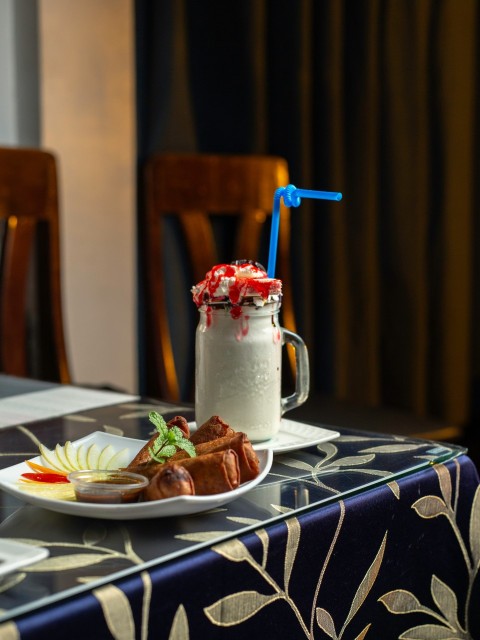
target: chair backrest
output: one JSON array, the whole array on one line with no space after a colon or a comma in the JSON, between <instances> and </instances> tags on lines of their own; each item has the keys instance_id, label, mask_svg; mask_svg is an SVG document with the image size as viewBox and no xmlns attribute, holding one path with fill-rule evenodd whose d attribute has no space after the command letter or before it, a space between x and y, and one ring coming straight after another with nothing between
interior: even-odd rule
<instances>
[{"instance_id":1,"label":"chair backrest","mask_svg":"<svg viewBox=\"0 0 480 640\"><path fill-rule=\"evenodd\" d=\"M173 401L192 399L193 388L182 377L193 381L194 326L198 314L190 297L184 309L179 312L173 311L174 298L189 292L191 286L204 278L206 273L213 265L238 259L251 259L266 263L270 225L265 223L272 213L274 191L279 187L288 185L288 164L283 158L256 155L155 154L145 165L145 217L143 221L143 272L145 319L145 388L148 395ZM290 283L290 211L281 203L281 209L276 276L284 280L284 294L282 306L282 324L292 331L296 330ZM177 353L182 348L188 363L185 375L179 374ZM183 274L183 284L171 284L172 275L179 280ZM179 239L177 254L172 253L172 245ZM294 367L294 356L289 352L290 365ZM189 324L184 319L193 315L195 320ZM183 336L178 327L183 323Z\"/></svg>"},{"instance_id":2,"label":"chair backrest","mask_svg":"<svg viewBox=\"0 0 480 640\"><path fill-rule=\"evenodd\" d=\"M2 147L0 151L0 222L1 226L0 279L0 371L8 374L66 383L70 381L63 329L60 277L59 224L56 159L53 155L42 150L11 147Z\"/></svg>"}]
</instances>

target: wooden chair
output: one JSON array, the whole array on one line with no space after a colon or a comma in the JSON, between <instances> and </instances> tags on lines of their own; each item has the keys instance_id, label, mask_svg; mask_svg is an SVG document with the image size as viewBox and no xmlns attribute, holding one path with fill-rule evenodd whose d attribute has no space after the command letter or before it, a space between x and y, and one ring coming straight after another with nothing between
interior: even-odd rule
<instances>
[{"instance_id":1,"label":"wooden chair","mask_svg":"<svg viewBox=\"0 0 480 640\"><path fill-rule=\"evenodd\" d=\"M0 371L7 374L65 383L70 382L63 327L60 276L59 221L56 160L52 154L36 149L0 147L0 223L1 227L0 282Z\"/></svg>"},{"instance_id":2,"label":"wooden chair","mask_svg":"<svg viewBox=\"0 0 480 640\"><path fill-rule=\"evenodd\" d=\"M193 349L197 313L190 296L183 307L176 306L185 293L215 264L241 258L257 259L261 252L262 236L269 233L270 225L265 223L271 212L275 188L289 184L288 166L285 160L277 157L212 155L157 154L148 160L145 170L145 214L141 236L143 240L143 267L141 280L144 284L145 334L145 391L152 397L174 401L193 399L193 386L182 386L182 380L194 380ZM288 414L292 418L377 432L455 441L461 432L457 426L419 417L407 412L383 408L360 407L312 392L306 404ZM296 327L290 280L290 210L284 207L282 199L277 267L278 275L284 282L284 292L282 325L295 332ZM216 217L236 218L237 226L219 234L215 227ZM182 359L188 363L180 374L178 363ZM290 364L294 367L293 354L289 353Z\"/></svg>"},{"instance_id":3,"label":"wooden chair","mask_svg":"<svg viewBox=\"0 0 480 640\"><path fill-rule=\"evenodd\" d=\"M264 223L272 211L273 195L278 187L287 185L289 180L287 162L279 157L259 156L188 154L157 154L148 161L145 171L145 216L143 230L144 297L146 320L146 391L149 395L173 401L193 398L193 386L182 384L182 378L193 380L192 362L194 332L198 313L190 297L185 308L176 312L175 322L171 322L180 287L187 295L192 285L203 279L207 271L215 264L244 258L258 260L266 265L267 254L262 249L267 245L269 226ZM282 305L282 323L287 328L295 332L295 324L289 274L290 211L282 205L277 258L277 273L285 282L285 293ZM179 372L178 358L175 353L175 346L186 341L190 343L184 349L183 359L188 360L183 377ZM174 255L169 263L168 250L175 238L180 238L178 251L182 262ZM190 323L177 340L172 338L180 323ZM183 271L185 276L179 285L172 284L172 271L178 274ZM176 295L169 292L169 287L176 286ZM293 367L294 359L293 354L289 354Z\"/></svg>"}]
</instances>

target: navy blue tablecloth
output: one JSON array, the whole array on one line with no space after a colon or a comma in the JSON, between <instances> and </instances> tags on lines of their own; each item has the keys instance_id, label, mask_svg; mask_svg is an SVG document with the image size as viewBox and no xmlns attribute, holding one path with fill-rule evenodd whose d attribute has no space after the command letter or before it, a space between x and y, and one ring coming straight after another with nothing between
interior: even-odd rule
<instances>
[{"instance_id":1,"label":"navy blue tablecloth","mask_svg":"<svg viewBox=\"0 0 480 640\"><path fill-rule=\"evenodd\" d=\"M177 640L303 638L360 640L480 638L480 494L478 473L466 454L457 458L335 502L308 510L285 520L154 567L0 624L1 640L108 639Z\"/></svg>"}]
</instances>

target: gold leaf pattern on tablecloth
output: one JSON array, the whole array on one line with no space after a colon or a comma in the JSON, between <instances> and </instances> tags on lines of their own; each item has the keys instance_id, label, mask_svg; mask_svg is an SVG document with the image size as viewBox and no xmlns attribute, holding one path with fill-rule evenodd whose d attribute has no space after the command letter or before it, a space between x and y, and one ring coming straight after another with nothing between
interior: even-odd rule
<instances>
[{"instance_id":1,"label":"gold leaf pattern on tablecloth","mask_svg":"<svg viewBox=\"0 0 480 640\"><path fill-rule=\"evenodd\" d=\"M131 607L128 599L122 590L112 584L108 584L92 591L93 595L96 597L100 604L108 627L112 635L115 640L135 640L135 627Z\"/></svg>"},{"instance_id":2,"label":"gold leaf pattern on tablecloth","mask_svg":"<svg viewBox=\"0 0 480 640\"><path fill-rule=\"evenodd\" d=\"M471 553L472 553L473 566L478 572L480 568L480 485L476 491L472 507L469 528L469 537Z\"/></svg>"},{"instance_id":3,"label":"gold leaf pattern on tablecloth","mask_svg":"<svg viewBox=\"0 0 480 640\"><path fill-rule=\"evenodd\" d=\"M261 521L255 518L249 518L237 516L229 516L226 520L240 524L248 526L251 525L259 524L262 522Z\"/></svg>"},{"instance_id":4,"label":"gold leaf pattern on tablecloth","mask_svg":"<svg viewBox=\"0 0 480 640\"><path fill-rule=\"evenodd\" d=\"M277 457L276 462L292 468L311 473L313 468L311 464L295 458L285 455Z\"/></svg>"},{"instance_id":5,"label":"gold leaf pattern on tablecloth","mask_svg":"<svg viewBox=\"0 0 480 640\"><path fill-rule=\"evenodd\" d=\"M372 563L366 573L355 594L350 610L340 633L341 638L347 626L351 621L362 605L370 592L380 570L385 550L387 536L386 532L379 549Z\"/></svg>"},{"instance_id":6,"label":"gold leaf pattern on tablecloth","mask_svg":"<svg viewBox=\"0 0 480 640\"><path fill-rule=\"evenodd\" d=\"M459 637L464 637L455 634L450 630L442 626L433 624L424 624L412 628L403 633L399 637L400 640L458 640Z\"/></svg>"},{"instance_id":7,"label":"gold leaf pattern on tablecloth","mask_svg":"<svg viewBox=\"0 0 480 640\"><path fill-rule=\"evenodd\" d=\"M396 614L417 613L433 613L431 609L422 605L414 594L408 591L401 589L396 589L385 594L379 598L379 601L383 603L390 613Z\"/></svg>"},{"instance_id":8,"label":"gold leaf pattern on tablecloth","mask_svg":"<svg viewBox=\"0 0 480 640\"><path fill-rule=\"evenodd\" d=\"M185 534L175 534L175 539L187 541L192 542L208 542L209 540L213 540L224 534L224 531L202 531L198 532L193 532Z\"/></svg>"},{"instance_id":9,"label":"gold leaf pattern on tablecloth","mask_svg":"<svg viewBox=\"0 0 480 640\"><path fill-rule=\"evenodd\" d=\"M358 456L360 455L352 456L348 456L334 460L334 465L336 468L347 467L351 468L351 467L363 465L367 464L375 458L374 454Z\"/></svg>"},{"instance_id":10,"label":"gold leaf pattern on tablecloth","mask_svg":"<svg viewBox=\"0 0 480 640\"><path fill-rule=\"evenodd\" d=\"M37 448L38 449L41 442L37 436L29 429L22 425L18 425L17 429L25 435L34 443Z\"/></svg>"},{"instance_id":11,"label":"gold leaf pattern on tablecloth","mask_svg":"<svg viewBox=\"0 0 480 640\"><path fill-rule=\"evenodd\" d=\"M214 551L228 560L234 562L250 561L254 562L253 558L244 543L238 538L233 539L212 547L213 552Z\"/></svg>"},{"instance_id":12,"label":"gold leaf pattern on tablecloth","mask_svg":"<svg viewBox=\"0 0 480 640\"><path fill-rule=\"evenodd\" d=\"M63 556L56 556L47 558L33 565L26 567L25 571L29 573L47 572L54 572L77 569L101 563L107 559L106 554L100 553L81 553L77 554L71 554Z\"/></svg>"},{"instance_id":13,"label":"gold leaf pattern on tablecloth","mask_svg":"<svg viewBox=\"0 0 480 640\"><path fill-rule=\"evenodd\" d=\"M141 576L144 590L142 606L142 629L141 640L147 640L148 636L148 632L149 616L150 611L153 587L152 582L151 575L146 571L142 571Z\"/></svg>"},{"instance_id":14,"label":"gold leaf pattern on tablecloth","mask_svg":"<svg viewBox=\"0 0 480 640\"><path fill-rule=\"evenodd\" d=\"M280 594L264 595L256 591L241 591L222 598L212 605L204 609L207 618L214 624L221 627L226 627L238 625L252 617L269 604L278 600L282 597Z\"/></svg>"},{"instance_id":15,"label":"gold leaf pattern on tablecloth","mask_svg":"<svg viewBox=\"0 0 480 640\"><path fill-rule=\"evenodd\" d=\"M451 587L436 575L431 576L430 592L438 612L422 604L414 594L400 589L393 590L378 598L390 612L396 614L424 613L441 624L429 623L409 628L399 636L403 640L421 640L425 638L436 640L471 640L472 636L469 627L469 614L473 585L478 575L479 567L477 556L479 552L480 522L479 506L480 500L480 487L477 487L472 505L469 525L469 536L470 554L464 541L456 519L456 507L459 495L454 496L450 472L443 464L437 464L434 468L438 478L441 497L433 495L424 496L413 503L412 508L423 519L434 519L440 516L445 516L450 525L464 559L468 575L468 589L462 612L464 624L459 621L459 605L457 596ZM460 469L459 461L454 461L457 474L456 488L458 494Z\"/></svg>"},{"instance_id":16,"label":"gold leaf pattern on tablecloth","mask_svg":"<svg viewBox=\"0 0 480 640\"><path fill-rule=\"evenodd\" d=\"M189 640L189 629L188 620L184 606L180 604L175 614L168 640Z\"/></svg>"},{"instance_id":17,"label":"gold leaf pattern on tablecloth","mask_svg":"<svg viewBox=\"0 0 480 640\"><path fill-rule=\"evenodd\" d=\"M246 562L263 577L268 587L274 589L271 594L250 590L245 590L225 596L204 609L205 614L212 624L222 627L238 625L255 615L265 607L279 600L285 601L290 607L295 615L304 634L308 637L313 637L313 631L309 631L297 606L290 596L289 587L294 575L295 562L300 545L301 527L297 517L286 519L287 535L284 564L284 583L282 589L267 570L268 543L264 542L264 557L261 564L256 561L242 542L237 539L227 541L211 547L213 550L232 562ZM340 633L337 637L333 619L327 610L317 605L318 596L323 577L329 563L342 526L345 510L343 502L341 500L341 516L333 539L323 565L312 602L312 611L318 626L334 640L340 640L349 624L362 606L370 592L380 570L386 545L386 533L374 558L367 570L354 595L351 607ZM365 637L370 625L367 625L358 637L361 640ZM263 538L268 540L268 533L262 529Z\"/></svg>"},{"instance_id":18,"label":"gold leaf pattern on tablecloth","mask_svg":"<svg viewBox=\"0 0 480 640\"><path fill-rule=\"evenodd\" d=\"M387 532L377 541L378 549L352 597L350 609L342 626L321 603L323 581L336 557L334 551L343 530L342 525L347 514L345 503L339 500L340 516L326 556L319 559L319 576L311 600L309 628L291 594L296 592L291 587L303 579L295 570L302 534L301 523L295 516L282 521L287 530L283 572L283 585L279 585L269 570L270 536L264 527L253 532L262 543L262 557L257 559L240 539L233 538L212 546L212 550L230 562L247 564L264 581L265 589L243 589L225 596L203 609L206 617L214 626L225 627L238 625L253 617L274 602L280 602L289 607L298 621L300 633L313 640L315 623L322 637L326 635L334 640L353 637L347 633L352 621L366 602L381 571L387 543ZM411 592L398 588L386 593L378 599L391 614L421 614L430 618L428 623L406 629L398 638L408 640L442 639L471 640L467 614L472 585L478 574L480 562L480 487L476 491L470 515L468 548L456 521L460 467L455 460L457 472L456 483L452 484L451 472L441 463L433 466L438 478L439 495L422 496L411 505L415 513L435 526L435 519L442 515L446 518L460 546L469 575L468 602L459 602L457 595L439 575L431 575L430 591L434 609L425 605ZM401 437L393 444L381 444L381 439L361 436L342 436L336 441L377 443L349 455L338 458L339 449L334 442L321 443L317 448L325 454L320 461L310 465L308 452L298 452L276 457L277 468L273 474L282 477L278 470L281 466L307 473L302 481L320 486L335 494L339 489L326 485L330 473L363 473L380 477L389 473L371 466L377 457L415 450L427 446L403 443ZM33 539L24 539L31 545L62 549L63 555L51 556L17 575L17 581L23 580L27 572L42 571L55 572L94 566L112 558L120 558L133 564L141 564L142 560L134 550L127 530L123 528L124 551L120 552L101 545L107 540L107 529L100 521L85 526L82 544L51 542ZM126 594L112 583L92 591L100 604L108 627L115 640L132 640L136 638L133 614ZM151 575L146 571L140 574L144 588L141 623L141 640L148 640L152 592ZM190 634L186 608L179 602L172 623L168 640L188 640ZM194 542L207 542L225 534L226 530L211 530L172 535L176 539ZM253 526L260 522L250 517L228 516L228 509L215 509L216 514L225 511L225 520L244 526ZM18 628L12 623L0 624L0 637L4 640L19 640ZM158 409L158 405L146 405L140 408L135 404L136 413L125 413L121 418L146 416L152 407ZM387 484L396 500L400 499L400 488L396 480ZM355 640L365 640L371 627L370 622L355 636ZM99 578L94 575L82 575L77 581L84 584ZM271 505L280 513L287 514L293 509L280 505ZM8 576L1 585L5 589L13 587L13 576ZM34 443L37 439L26 427L20 427ZM302 601L309 596L303 592Z\"/></svg>"},{"instance_id":19,"label":"gold leaf pattern on tablecloth","mask_svg":"<svg viewBox=\"0 0 480 640\"><path fill-rule=\"evenodd\" d=\"M318 626L331 638L335 640L338 638L335 628L334 622L329 612L322 608L316 608L316 618Z\"/></svg>"},{"instance_id":20,"label":"gold leaf pattern on tablecloth","mask_svg":"<svg viewBox=\"0 0 480 640\"><path fill-rule=\"evenodd\" d=\"M1 580L0 585L0 593L5 592L14 587L25 579L27 574L23 571L19 571L6 576Z\"/></svg>"},{"instance_id":21,"label":"gold leaf pattern on tablecloth","mask_svg":"<svg viewBox=\"0 0 480 640\"><path fill-rule=\"evenodd\" d=\"M397 444L379 445L367 448L368 449L359 450L359 453L367 454L392 453L392 454L405 452L418 450L424 448L425 444L403 444L399 443Z\"/></svg>"},{"instance_id":22,"label":"gold leaf pattern on tablecloth","mask_svg":"<svg viewBox=\"0 0 480 640\"><path fill-rule=\"evenodd\" d=\"M432 495L428 496L425 496L417 500L412 506L417 513L423 518L428 519L435 518L441 515L448 516L448 509L445 503L440 497Z\"/></svg>"},{"instance_id":23,"label":"gold leaf pattern on tablecloth","mask_svg":"<svg viewBox=\"0 0 480 640\"><path fill-rule=\"evenodd\" d=\"M450 474L447 468L442 464L438 464L433 466L438 478L441 494L446 505L448 506L452 504L452 484Z\"/></svg>"},{"instance_id":24,"label":"gold leaf pattern on tablecloth","mask_svg":"<svg viewBox=\"0 0 480 640\"><path fill-rule=\"evenodd\" d=\"M286 558L284 568L284 588L277 584L266 568L267 562L268 545L264 540L268 535L265 530L262 539L264 554L261 563L257 562L250 553L246 546L238 539L229 540L212 547L212 550L230 561L237 562L245 561L262 576L269 588L274 590L270 595L251 590L246 590L231 594L217 601L204 609L205 614L210 621L218 626L231 626L240 624L253 616L266 606L281 599L286 601L292 609L305 633L307 633L307 629L295 604L288 594L288 584L291 574L291 567L295 559L298 544L300 525L296 518L292 518L288 528L289 534L287 540Z\"/></svg>"},{"instance_id":25,"label":"gold leaf pattern on tablecloth","mask_svg":"<svg viewBox=\"0 0 480 640\"><path fill-rule=\"evenodd\" d=\"M80 414L71 414L65 417L69 419L69 421L87 423L88 422L94 422L98 421L94 418L89 416L85 416Z\"/></svg>"},{"instance_id":26,"label":"gold leaf pattern on tablecloth","mask_svg":"<svg viewBox=\"0 0 480 640\"><path fill-rule=\"evenodd\" d=\"M369 623L361 632L358 636L356 636L355 640L364 640L371 626L371 623Z\"/></svg>"},{"instance_id":27,"label":"gold leaf pattern on tablecloth","mask_svg":"<svg viewBox=\"0 0 480 640\"><path fill-rule=\"evenodd\" d=\"M238 546L232 541L214 546L213 550L234 562L246 561L264 577L267 583L274 587L274 592L270 595L251 590L240 591L222 598L205 609L205 614L212 623L218 626L231 626L239 624L255 615L263 608L280 599L285 600L296 614L304 634L313 638L313 631L309 634L296 606L287 593L289 585L294 578L295 560L300 543L301 528L296 518L285 521L288 531L284 568L284 590L277 585L267 571L268 546L264 545L265 562L260 567L243 545ZM468 616L465 612L467 627L463 627L459 619L459 605L457 596L450 586L438 576L432 574L430 589L437 611L421 603L413 593L400 588L384 594L379 600L391 614L424 614L434 621L406 629L399 638L407 640L426 640L469 639ZM461 547L470 575L470 585L479 571L480 541L480 486L476 492L472 506L469 531L471 562L455 520L458 496L454 495L450 473L446 467L441 465L435 465L441 497L437 495L424 496L413 503L412 508L419 517L429 520L442 516L447 518ZM347 627L365 602L381 570L388 537L386 533L373 560L353 597L349 613L339 633L329 611L320 605L318 586L313 603L316 623L321 631L333 640L339 640L345 636ZM325 560L319 582L319 587L332 556L334 541ZM363 640L372 626L369 622L354 640ZM394 495L398 498L398 486L391 482ZM468 610L469 602L466 602L464 612ZM268 534L263 530L262 534L268 539ZM353 461L346 458L348 466ZM456 464L457 472L460 473L460 467ZM339 527L336 533L337 538L340 533ZM290 464L290 456L286 460Z\"/></svg>"},{"instance_id":28,"label":"gold leaf pattern on tablecloth","mask_svg":"<svg viewBox=\"0 0 480 640\"><path fill-rule=\"evenodd\" d=\"M272 508L273 508L280 513L287 514L287 513L291 513L293 510L292 508L281 505L271 504Z\"/></svg>"},{"instance_id":29,"label":"gold leaf pattern on tablecloth","mask_svg":"<svg viewBox=\"0 0 480 640\"><path fill-rule=\"evenodd\" d=\"M137 554L133 548L129 533L123 525L119 527L123 539L124 547L123 553L98 544L106 537L105 525L96 522L87 526L83 533L83 543L63 542L55 542L30 538L16 538L17 541L37 547L44 547L50 550L59 549L75 550L75 553L66 553L59 555L50 555L45 559L22 569L26 573L55 572L73 570L93 566L112 559L120 559L130 562L134 565L138 565L143 562L142 558ZM86 581L94 580L94 576L84 577ZM80 583L82 578L77 578Z\"/></svg>"},{"instance_id":30,"label":"gold leaf pattern on tablecloth","mask_svg":"<svg viewBox=\"0 0 480 640\"><path fill-rule=\"evenodd\" d=\"M268 534L265 529L261 529L254 532L260 540L262 547L262 569L265 569L268 557L269 543L269 538Z\"/></svg>"},{"instance_id":31,"label":"gold leaf pattern on tablecloth","mask_svg":"<svg viewBox=\"0 0 480 640\"><path fill-rule=\"evenodd\" d=\"M161 414L164 413L176 413L180 415L190 410L189 408L183 405L173 405L157 403L155 404L142 404L127 404L121 405L122 409L130 410L131 412L120 415L119 418L123 420L142 418L147 417L151 411L155 411Z\"/></svg>"},{"instance_id":32,"label":"gold leaf pattern on tablecloth","mask_svg":"<svg viewBox=\"0 0 480 640\"><path fill-rule=\"evenodd\" d=\"M102 609L106 623L110 632L115 640L136 640L136 635L134 619L130 603L126 595L120 588L112 584L109 584L92 590L92 593L98 600ZM144 590L143 594L141 628L141 640L147 640L149 633L148 629L149 617L151 605L152 587L151 575L146 570L140 573ZM183 636L187 640L189 636Z\"/></svg>"},{"instance_id":33,"label":"gold leaf pattern on tablecloth","mask_svg":"<svg viewBox=\"0 0 480 640\"><path fill-rule=\"evenodd\" d=\"M285 521L288 531L284 567L284 583L285 591L288 595L289 584L291 575L297 552L299 547L300 541L301 528L297 518L291 518Z\"/></svg>"},{"instance_id":34,"label":"gold leaf pattern on tablecloth","mask_svg":"<svg viewBox=\"0 0 480 640\"><path fill-rule=\"evenodd\" d=\"M399 486L397 481L393 481L388 483L387 484L387 485L397 499L398 501L400 498L400 486Z\"/></svg>"},{"instance_id":35,"label":"gold leaf pattern on tablecloth","mask_svg":"<svg viewBox=\"0 0 480 640\"><path fill-rule=\"evenodd\" d=\"M21 453L15 452L0 452L0 458L5 458L12 457L17 458L20 456L22 456L27 459L32 457L37 454L33 452L19 452Z\"/></svg>"},{"instance_id":36,"label":"gold leaf pattern on tablecloth","mask_svg":"<svg viewBox=\"0 0 480 640\"><path fill-rule=\"evenodd\" d=\"M0 638L3 640L20 640L20 634L17 625L13 621L9 621L4 623L0 623Z\"/></svg>"},{"instance_id":37,"label":"gold leaf pattern on tablecloth","mask_svg":"<svg viewBox=\"0 0 480 640\"><path fill-rule=\"evenodd\" d=\"M386 532L375 557L358 587L353 599L349 612L340 631L337 636L336 628L332 616L325 608L319 607L316 608L316 620L321 629L334 640L342 640L348 626L358 612L365 601L373 586L380 570L385 550L387 534ZM361 633L359 637L365 637L370 625L368 625Z\"/></svg>"},{"instance_id":38,"label":"gold leaf pattern on tablecloth","mask_svg":"<svg viewBox=\"0 0 480 640\"><path fill-rule=\"evenodd\" d=\"M436 576L433 574L431 582L431 594L436 605L439 610L445 613L446 620L452 630L460 629L460 625L458 619L458 606L456 596L452 589Z\"/></svg>"},{"instance_id":39,"label":"gold leaf pattern on tablecloth","mask_svg":"<svg viewBox=\"0 0 480 640\"><path fill-rule=\"evenodd\" d=\"M289 468L308 473L309 477L302 478L305 484L312 482L318 487L322 488L334 494L339 494L340 490L328 484L328 475L334 473L356 473L380 477L390 476L390 472L380 469L371 468L371 464L378 455L394 455L402 452L425 449L430 444L403 444L400 438L394 444L376 444L360 451L356 454L337 458L339 449L337 445L343 441L350 442L358 441L363 442L381 442L380 438L341 436L334 442L328 442L317 444L316 449L325 455L313 465L305 456L303 452L297 452L276 456L275 461L277 466L282 465ZM288 477L276 469L270 472L273 477L284 478ZM391 489L397 497L396 488L392 484ZM431 459L432 455L425 455L425 459Z\"/></svg>"},{"instance_id":40,"label":"gold leaf pattern on tablecloth","mask_svg":"<svg viewBox=\"0 0 480 640\"><path fill-rule=\"evenodd\" d=\"M117 436L123 436L125 432L124 433L124 429L119 428L115 426L105 425L103 425L103 431L106 433Z\"/></svg>"}]
</instances>

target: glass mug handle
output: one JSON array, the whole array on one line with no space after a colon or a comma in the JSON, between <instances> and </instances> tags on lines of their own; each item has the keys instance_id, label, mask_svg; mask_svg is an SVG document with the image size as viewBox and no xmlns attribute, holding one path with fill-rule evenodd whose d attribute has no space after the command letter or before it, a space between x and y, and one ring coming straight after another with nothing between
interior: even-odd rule
<instances>
[{"instance_id":1,"label":"glass mug handle","mask_svg":"<svg viewBox=\"0 0 480 640\"><path fill-rule=\"evenodd\" d=\"M295 353L296 370L295 387L295 392L287 397L281 398L281 415L288 411L297 407L304 403L308 398L310 386L310 382L309 361L307 348L302 338L296 334L282 327L282 344L290 344L294 347Z\"/></svg>"}]
</instances>

